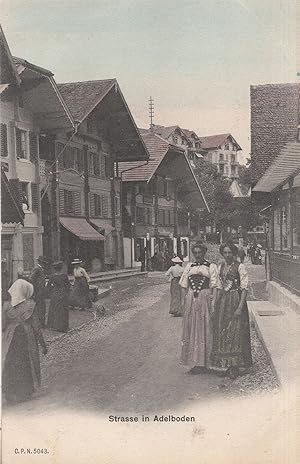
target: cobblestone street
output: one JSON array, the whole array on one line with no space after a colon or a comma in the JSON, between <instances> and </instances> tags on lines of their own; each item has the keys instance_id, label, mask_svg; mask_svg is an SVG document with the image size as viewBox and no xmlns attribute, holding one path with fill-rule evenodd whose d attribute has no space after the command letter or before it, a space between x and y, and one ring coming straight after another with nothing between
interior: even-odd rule
<instances>
[{"instance_id":1,"label":"cobblestone street","mask_svg":"<svg viewBox=\"0 0 300 464\"><path fill-rule=\"evenodd\" d=\"M138 412L144 413L181 406L191 401L234 396L241 396L274 390L277 384L265 353L252 326L252 344L254 363L253 372L234 381L214 374L206 374L199 376L187 376L186 369L179 364L181 328L181 318L173 318L168 314L169 306L169 285L162 273L155 272L146 277L140 277L113 282L111 295L99 301L107 308L105 316L89 323L80 331L71 333L50 344L48 355L42 361L43 387L33 400L9 409L38 413L57 410L62 407L89 411L129 413ZM248 265L252 280L263 280L263 267ZM254 296L256 283L249 292L250 299Z\"/></svg>"}]
</instances>

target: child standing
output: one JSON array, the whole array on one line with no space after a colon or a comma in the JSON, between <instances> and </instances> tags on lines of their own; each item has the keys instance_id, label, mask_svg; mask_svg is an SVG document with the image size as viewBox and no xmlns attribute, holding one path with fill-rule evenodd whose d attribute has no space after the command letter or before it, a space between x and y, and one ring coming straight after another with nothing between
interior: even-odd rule
<instances>
[{"instance_id":1,"label":"child standing","mask_svg":"<svg viewBox=\"0 0 300 464\"><path fill-rule=\"evenodd\" d=\"M181 292L181 288L179 285L179 281L182 275L183 271L182 264L182 260L177 256L171 259L173 265L169 268L165 274L169 279L171 283L170 288L170 293L171 297L170 302L170 309L169 313L173 315L174 317L178 317L182 316L182 307Z\"/></svg>"}]
</instances>

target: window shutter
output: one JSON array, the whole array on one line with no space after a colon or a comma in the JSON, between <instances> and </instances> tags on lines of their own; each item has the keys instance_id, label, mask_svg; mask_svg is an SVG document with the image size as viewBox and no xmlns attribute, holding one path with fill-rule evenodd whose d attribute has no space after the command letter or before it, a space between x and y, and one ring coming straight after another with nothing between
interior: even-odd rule
<instances>
[{"instance_id":1,"label":"window shutter","mask_svg":"<svg viewBox=\"0 0 300 464\"><path fill-rule=\"evenodd\" d=\"M78 150L77 154L78 164L78 170L81 174L84 170L84 155L82 150Z\"/></svg>"},{"instance_id":2,"label":"window shutter","mask_svg":"<svg viewBox=\"0 0 300 464\"><path fill-rule=\"evenodd\" d=\"M11 189L13 192L15 197L19 203L20 207L22 204L22 200L23 196L21 183L20 183L19 179L10 179L9 182Z\"/></svg>"},{"instance_id":3,"label":"window shutter","mask_svg":"<svg viewBox=\"0 0 300 464\"><path fill-rule=\"evenodd\" d=\"M38 150L37 135L33 132L29 132L29 136L30 154L30 160L32 163L36 163L38 160Z\"/></svg>"},{"instance_id":4,"label":"window shutter","mask_svg":"<svg viewBox=\"0 0 300 464\"><path fill-rule=\"evenodd\" d=\"M104 218L107 218L109 215L109 211L108 198L107 196L103 196L102 199L102 214Z\"/></svg>"},{"instance_id":5,"label":"window shutter","mask_svg":"<svg viewBox=\"0 0 300 464\"><path fill-rule=\"evenodd\" d=\"M162 227L163 223L163 211L164 210L160 209L158 211L158 225L161 225Z\"/></svg>"},{"instance_id":6,"label":"window shutter","mask_svg":"<svg viewBox=\"0 0 300 464\"><path fill-rule=\"evenodd\" d=\"M89 175L93 175L93 155L94 154L90 153L88 155L88 165Z\"/></svg>"},{"instance_id":7,"label":"window shutter","mask_svg":"<svg viewBox=\"0 0 300 464\"><path fill-rule=\"evenodd\" d=\"M3 123L1 123L0 130L0 136L1 142L0 140L1 152L1 157L7 157L8 155L8 151L7 132L7 125Z\"/></svg>"},{"instance_id":8,"label":"window shutter","mask_svg":"<svg viewBox=\"0 0 300 464\"><path fill-rule=\"evenodd\" d=\"M64 195L64 191L63 189L59 189L59 211L61 215L65 214L65 208Z\"/></svg>"},{"instance_id":9,"label":"window shutter","mask_svg":"<svg viewBox=\"0 0 300 464\"><path fill-rule=\"evenodd\" d=\"M174 225L175 223L175 214L174 210L170 210L170 225Z\"/></svg>"},{"instance_id":10,"label":"window shutter","mask_svg":"<svg viewBox=\"0 0 300 464\"><path fill-rule=\"evenodd\" d=\"M38 184L34 183L32 183L31 186L32 205L32 210L33 212L37 212L38 211L39 201L39 193Z\"/></svg>"},{"instance_id":11,"label":"window shutter","mask_svg":"<svg viewBox=\"0 0 300 464\"><path fill-rule=\"evenodd\" d=\"M20 129L16 127L15 129L16 143L16 153L17 157L21 157L22 155L21 138L21 133Z\"/></svg>"},{"instance_id":12,"label":"window shutter","mask_svg":"<svg viewBox=\"0 0 300 464\"><path fill-rule=\"evenodd\" d=\"M77 216L81 216L81 192L77 191L75 192L74 193L74 197L75 211L75 215Z\"/></svg>"},{"instance_id":13,"label":"window shutter","mask_svg":"<svg viewBox=\"0 0 300 464\"><path fill-rule=\"evenodd\" d=\"M93 217L95 216L95 194L91 193L90 194L90 216Z\"/></svg>"}]
</instances>

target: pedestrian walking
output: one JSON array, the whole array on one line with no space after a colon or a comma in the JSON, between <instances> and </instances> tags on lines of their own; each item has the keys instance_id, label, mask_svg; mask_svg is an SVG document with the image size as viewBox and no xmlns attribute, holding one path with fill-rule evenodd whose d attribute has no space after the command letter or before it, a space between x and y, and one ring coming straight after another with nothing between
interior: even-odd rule
<instances>
[{"instance_id":1,"label":"pedestrian walking","mask_svg":"<svg viewBox=\"0 0 300 464\"><path fill-rule=\"evenodd\" d=\"M181 288L178 284L183 273L182 260L177 256L171 259L173 265L169 267L169 268L165 274L169 278L170 284L170 308L169 313L176 317L182 316L183 311L182 306L182 301Z\"/></svg>"},{"instance_id":2,"label":"pedestrian walking","mask_svg":"<svg viewBox=\"0 0 300 464\"><path fill-rule=\"evenodd\" d=\"M73 287L71 291L69 300L69 304L74 307L79 307L82 311L86 308L92 308L92 303L89 292L89 283L90 279L85 269L81 266L82 262L80 259L76 258L70 263L74 266L73 271L73 275L75 280Z\"/></svg>"},{"instance_id":3,"label":"pedestrian walking","mask_svg":"<svg viewBox=\"0 0 300 464\"><path fill-rule=\"evenodd\" d=\"M63 261L59 261L53 264L54 272L49 279L48 286L50 294L50 303L48 315L47 326L49 329L56 330L62 332L67 332L69 328L69 302L70 284L67 273L63 273Z\"/></svg>"},{"instance_id":4,"label":"pedestrian walking","mask_svg":"<svg viewBox=\"0 0 300 464\"><path fill-rule=\"evenodd\" d=\"M236 378L239 374L241 368L248 369L252 364L249 317L246 299L248 286L248 275L244 264L238 262L236 258L238 253L237 247L231 243L225 243L220 246L220 252L225 261L218 268L219 277L218 282L219 289L214 303L214 320L212 362L212 366L220 369L232 378Z\"/></svg>"},{"instance_id":5,"label":"pedestrian walking","mask_svg":"<svg viewBox=\"0 0 300 464\"><path fill-rule=\"evenodd\" d=\"M39 256L37 260L37 265L32 271L29 277L29 280L32 284L34 288L34 299L36 303L38 315L41 323L42 328L45 328L46 316L45 291L46 283L46 279L45 270L49 263L47 259L43 256Z\"/></svg>"},{"instance_id":6,"label":"pedestrian walking","mask_svg":"<svg viewBox=\"0 0 300 464\"><path fill-rule=\"evenodd\" d=\"M193 366L189 372L192 374L198 374L207 371L209 367L212 344L211 311L211 296L214 304L214 299L216 295L217 279L217 269L216 265L209 262L204 258L208 247L202 242L196 242L192 247L192 252L196 262L187 263L179 283L185 293L184 300L183 332L182 337L182 347L181 360L184 365L189 365Z\"/></svg>"},{"instance_id":7,"label":"pedestrian walking","mask_svg":"<svg viewBox=\"0 0 300 464\"><path fill-rule=\"evenodd\" d=\"M243 247L242 246L238 248L238 256L240 260L241 263L244 263L245 258L246 254Z\"/></svg>"},{"instance_id":8,"label":"pedestrian walking","mask_svg":"<svg viewBox=\"0 0 300 464\"><path fill-rule=\"evenodd\" d=\"M41 380L40 362L38 344L41 345L44 355L48 351L42 333L39 319L36 304L32 298L34 292L34 288L32 284L22 279L17 279L9 289L8 292L12 300L6 303L3 308L4 316L4 325L2 328L2 356L3 378L3 392L7 402L12 403L29 400L36 388L40 386Z\"/></svg>"}]
</instances>

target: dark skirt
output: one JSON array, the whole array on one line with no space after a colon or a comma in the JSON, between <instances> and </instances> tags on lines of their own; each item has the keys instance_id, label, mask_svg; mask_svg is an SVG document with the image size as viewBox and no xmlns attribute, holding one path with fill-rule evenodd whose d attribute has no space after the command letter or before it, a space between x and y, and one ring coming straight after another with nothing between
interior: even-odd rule
<instances>
[{"instance_id":1,"label":"dark skirt","mask_svg":"<svg viewBox=\"0 0 300 464\"><path fill-rule=\"evenodd\" d=\"M71 291L69 299L69 303L71 306L83 308L90 308L92 307L92 303L89 292L89 286L87 281L85 277L83 276L81 277L76 277L75 280L73 287Z\"/></svg>"},{"instance_id":2,"label":"dark skirt","mask_svg":"<svg viewBox=\"0 0 300 464\"><path fill-rule=\"evenodd\" d=\"M220 290L218 297L214 316L213 331L213 347L211 359L212 366L223 369L227 369L231 367L249 368L252 364L249 316L246 302L239 318L234 318L234 314L238 307L240 301L241 293L239 290L229 291Z\"/></svg>"},{"instance_id":3,"label":"dark skirt","mask_svg":"<svg viewBox=\"0 0 300 464\"><path fill-rule=\"evenodd\" d=\"M47 326L49 329L53 329L62 332L67 332L69 328L69 308L68 293L62 289L56 289L54 288L51 293L50 303L48 317Z\"/></svg>"},{"instance_id":4,"label":"dark skirt","mask_svg":"<svg viewBox=\"0 0 300 464\"><path fill-rule=\"evenodd\" d=\"M34 381L32 373L32 368L30 356L30 349L28 336L23 326L21 325L16 328L6 356L3 372L3 392L6 399L9 403L26 400L29 399L34 391Z\"/></svg>"},{"instance_id":5,"label":"dark skirt","mask_svg":"<svg viewBox=\"0 0 300 464\"><path fill-rule=\"evenodd\" d=\"M179 282L180 278L179 277L177 278L173 278L170 285L170 293L171 297L170 302L170 308L169 313L174 315L175 316L182 316L183 311L182 310L181 291L181 287L179 286Z\"/></svg>"}]
</instances>

